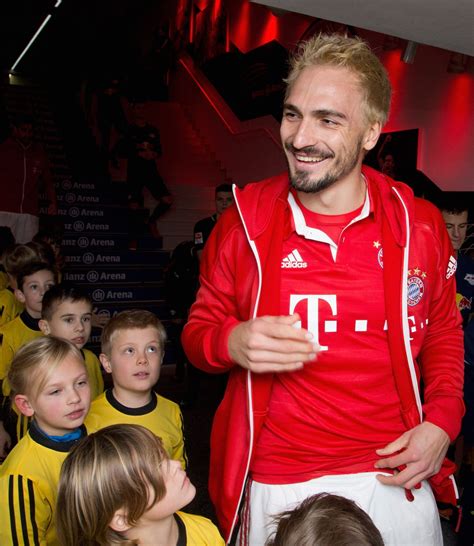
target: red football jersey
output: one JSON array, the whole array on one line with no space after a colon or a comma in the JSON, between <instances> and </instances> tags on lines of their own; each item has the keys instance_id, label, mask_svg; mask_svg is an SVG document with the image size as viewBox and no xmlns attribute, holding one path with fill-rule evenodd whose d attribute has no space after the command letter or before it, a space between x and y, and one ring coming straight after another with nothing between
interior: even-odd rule
<instances>
[{"instance_id":1,"label":"red football jersey","mask_svg":"<svg viewBox=\"0 0 474 546\"><path fill-rule=\"evenodd\" d=\"M374 464L378 457L375 452L406 431L400 413L400 404L393 377L387 340L383 283L383 251L381 245L381 226L375 215L369 192L364 203L361 208L347 215L325 217L308 211L290 194L295 231L284 241L281 271L281 315L299 313L302 319L302 327L310 330L321 347L316 359L297 372L276 374L267 419L260 435L251 469L253 478L264 483L295 483L328 474L374 471Z\"/></svg>"}]
</instances>

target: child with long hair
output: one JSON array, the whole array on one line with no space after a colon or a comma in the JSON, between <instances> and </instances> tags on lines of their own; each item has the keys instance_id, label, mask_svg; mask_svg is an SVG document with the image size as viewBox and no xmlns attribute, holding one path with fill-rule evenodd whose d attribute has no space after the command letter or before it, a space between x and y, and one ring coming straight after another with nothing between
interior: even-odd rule
<instances>
[{"instance_id":1,"label":"child with long hair","mask_svg":"<svg viewBox=\"0 0 474 546\"><path fill-rule=\"evenodd\" d=\"M54 523L54 514L60 470L62 464L70 448L87 433L83 424L90 404L90 392L87 373L82 355L71 342L51 337L43 337L32 341L20 348L13 359L8 374L12 401L22 414L32 419L28 432L8 455L0 468L0 545L58 545Z\"/></svg>"},{"instance_id":2,"label":"child with long hair","mask_svg":"<svg viewBox=\"0 0 474 546\"><path fill-rule=\"evenodd\" d=\"M85 438L72 449L62 467L58 494L57 531L61 544L68 546L106 546L129 545L170 546L198 545L203 546L224 546L224 542L214 524L204 517L184 513L179 510L192 501L196 492L194 485L189 481L178 460L170 460L159 438L141 425L113 425L104 428Z\"/></svg>"}]
</instances>

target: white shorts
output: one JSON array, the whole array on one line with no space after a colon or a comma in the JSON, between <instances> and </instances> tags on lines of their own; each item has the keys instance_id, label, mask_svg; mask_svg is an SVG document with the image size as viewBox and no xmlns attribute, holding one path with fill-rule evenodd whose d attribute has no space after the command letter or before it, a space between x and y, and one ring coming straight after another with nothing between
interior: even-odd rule
<instances>
[{"instance_id":1,"label":"white shorts","mask_svg":"<svg viewBox=\"0 0 474 546\"><path fill-rule=\"evenodd\" d=\"M418 490L413 489L414 501L410 502L406 499L405 490L399 487L382 485L375 477L376 472L342 475L326 476L301 483L280 485L270 485L252 481L241 515L242 526L239 533L238 542L241 546L263 546L274 530L273 516L296 507L304 499L315 494L325 492L336 494L351 499L370 516L382 535L385 545L410 546L443 546L443 541L438 511L430 486L426 481L422 482L422 487Z\"/></svg>"},{"instance_id":2,"label":"white shorts","mask_svg":"<svg viewBox=\"0 0 474 546\"><path fill-rule=\"evenodd\" d=\"M26 243L31 241L38 231L39 223L39 218L35 215L0 211L0 226L6 226L11 228L16 243Z\"/></svg>"}]
</instances>

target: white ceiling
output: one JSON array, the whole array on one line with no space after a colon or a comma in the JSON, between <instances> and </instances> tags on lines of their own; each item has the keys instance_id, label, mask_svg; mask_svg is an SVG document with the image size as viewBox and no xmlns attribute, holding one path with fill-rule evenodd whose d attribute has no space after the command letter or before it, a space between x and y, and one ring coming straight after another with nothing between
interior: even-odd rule
<instances>
[{"instance_id":1,"label":"white ceiling","mask_svg":"<svg viewBox=\"0 0 474 546\"><path fill-rule=\"evenodd\" d=\"M252 0L259 4L309 15L313 17L344 24L430 45L444 49L474 56L474 0L308 0Z\"/></svg>"}]
</instances>

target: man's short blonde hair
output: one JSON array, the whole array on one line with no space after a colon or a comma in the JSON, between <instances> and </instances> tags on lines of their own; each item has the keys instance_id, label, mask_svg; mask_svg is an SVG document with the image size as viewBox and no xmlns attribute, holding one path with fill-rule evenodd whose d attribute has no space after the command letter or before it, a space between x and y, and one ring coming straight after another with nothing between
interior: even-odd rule
<instances>
[{"instance_id":1,"label":"man's short blonde hair","mask_svg":"<svg viewBox=\"0 0 474 546\"><path fill-rule=\"evenodd\" d=\"M287 85L286 98L288 97L294 83L304 69L308 67L317 66L343 67L352 71L358 79L365 98L365 106L367 122L371 124L379 121L381 128L388 119L391 97L391 86L387 72L378 58L364 41L359 38L352 38L338 34L319 34L307 41L301 43L295 53L290 60L290 71L286 80Z\"/></svg>"}]
</instances>

